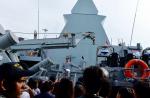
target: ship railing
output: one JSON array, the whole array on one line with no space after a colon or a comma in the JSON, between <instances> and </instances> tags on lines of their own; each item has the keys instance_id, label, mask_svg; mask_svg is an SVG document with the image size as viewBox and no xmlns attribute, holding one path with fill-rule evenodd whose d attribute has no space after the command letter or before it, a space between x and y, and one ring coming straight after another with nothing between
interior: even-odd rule
<instances>
[{"instance_id":1,"label":"ship railing","mask_svg":"<svg viewBox=\"0 0 150 98\"><path fill-rule=\"evenodd\" d=\"M46 33L42 32L38 34L39 36L38 35L36 39L40 39L49 38L59 38L60 34L61 33L47 33L49 32ZM35 33L29 33L17 32L13 32L16 36L21 37L23 36L25 39L34 39L35 37Z\"/></svg>"}]
</instances>

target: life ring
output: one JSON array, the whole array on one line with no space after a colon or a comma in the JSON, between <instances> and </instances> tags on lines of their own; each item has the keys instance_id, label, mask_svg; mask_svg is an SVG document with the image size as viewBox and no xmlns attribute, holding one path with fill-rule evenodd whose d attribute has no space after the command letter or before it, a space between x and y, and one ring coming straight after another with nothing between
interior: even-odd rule
<instances>
[{"instance_id":1,"label":"life ring","mask_svg":"<svg viewBox=\"0 0 150 98\"><path fill-rule=\"evenodd\" d=\"M149 69L148 65L142 60L138 59L134 59L130 60L125 66L125 69L124 73L125 77L130 78L132 78L136 79L137 78L134 74L133 69L132 71L132 66L137 65L141 67L142 69L141 68L142 73L141 77L138 78L142 79L145 79L149 77L150 75L150 73L148 69Z\"/></svg>"}]
</instances>

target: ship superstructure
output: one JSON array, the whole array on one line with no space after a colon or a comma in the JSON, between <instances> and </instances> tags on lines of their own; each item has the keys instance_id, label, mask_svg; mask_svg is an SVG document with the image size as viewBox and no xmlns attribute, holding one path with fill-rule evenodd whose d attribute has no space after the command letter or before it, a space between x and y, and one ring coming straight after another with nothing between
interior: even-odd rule
<instances>
[{"instance_id":1,"label":"ship superstructure","mask_svg":"<svg viewBox=\"0 0 150 98\"><path fill-rule=\"evenodd\" d=\"M93 0L78 0L77 2L71 11L71 14L65 14L64 16L66 23L60 35L60 38L65 37L66 37L68 33L75 33L76 45L77 43L76 47L72 48L64 49L57 49L49 50L47 56L48 56L53 59L61 66L65 61L68 56L72 64L76 66L80 66L83 59L87 66L88 65L95 65L96 63L96 51L98 46L105 45L110 45L110 43L107 36L105 31L102 25L105 18L106 17L102 15L98 15L98 11L94 3L93 4Z\"/></svg>"}]
</instances>

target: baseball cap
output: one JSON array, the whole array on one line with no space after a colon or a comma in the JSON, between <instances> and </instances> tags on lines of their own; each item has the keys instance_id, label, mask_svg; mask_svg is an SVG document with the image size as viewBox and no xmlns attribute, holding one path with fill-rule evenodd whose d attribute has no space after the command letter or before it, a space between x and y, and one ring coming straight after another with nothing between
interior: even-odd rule
<instances>
[{"instance_id":1,"label":"baseball cap","mask_svg":"<svg viewBox=\"0 0 150 98\"><path fill-rule=\"evenodd\" d=\"M33 72L29 70L25 70L19 62L11 62L7 63L3 63L0 67L0 75L1 73L0 78L12 80L12 79L15 80L16 80L22 77L30 76L34 74Z\"/></svg>"}]
</instances>

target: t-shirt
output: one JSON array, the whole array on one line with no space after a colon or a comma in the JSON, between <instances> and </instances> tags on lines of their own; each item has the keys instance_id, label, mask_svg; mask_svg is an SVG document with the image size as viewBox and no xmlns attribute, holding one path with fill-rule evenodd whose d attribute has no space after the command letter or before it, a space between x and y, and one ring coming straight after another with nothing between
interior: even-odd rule
<instances>
[{"instance_id":1,"label":"t-shirt","mask_svg":"<svg viewBox=\"0 0 150 98\"><path fill-rule=\"evenodd\" d=\"M37 95L34 97L32 98L54 98L56 97L52 94L47 92L43 93L39 93L41 94Z\"/></svg>"},{"instance_id":2,"label":"t-shirt","mask_svg":"<svg viewBox=\"0 0 150 98\"><path fill-rule=\"evenodd\" d=\"M24 91L21 95L21 97L19 98L30 98L30 97L29 93ZM1 97L0 96L0 98L1 98Z\"/></svg>"}]
</instances>

